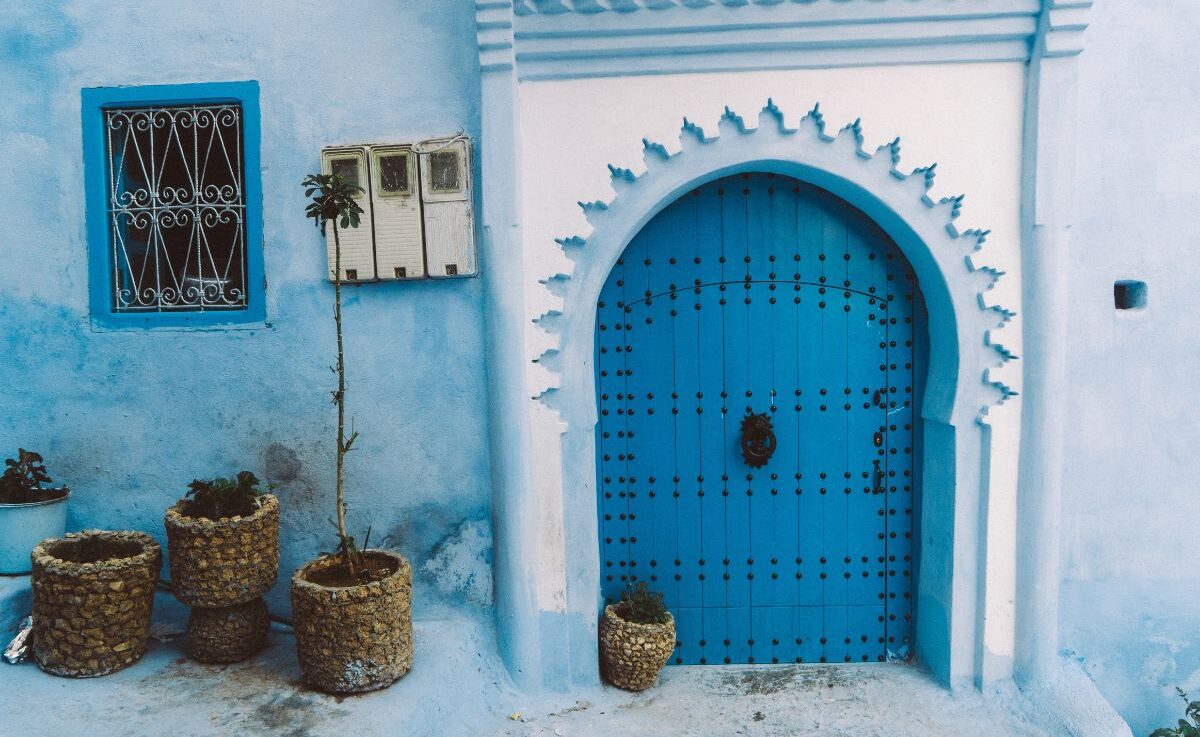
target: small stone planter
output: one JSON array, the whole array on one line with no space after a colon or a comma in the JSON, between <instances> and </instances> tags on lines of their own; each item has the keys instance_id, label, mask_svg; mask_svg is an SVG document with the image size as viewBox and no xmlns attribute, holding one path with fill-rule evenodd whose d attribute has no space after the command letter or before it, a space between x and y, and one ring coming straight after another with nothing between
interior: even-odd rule
<instances>
[{"instance_id":1,"label":"small stone planter","mask_svg":"<svg viewBox=\"0 0 1200 737\"><path fill-rule=\"evenodd\" d=\"M253 514L213 520L186 515L188 501L182 500L167 510L164 520L168 543L168 559L174 595L183 603L192 607L218 608L242 604L260 597L274 585L277 577L279 554L279 501L274 495L266 494L259 497L259 507Z\"/></svg>"},{"instance_id":2,"label":"small stone planter","mask_svg":"<svg viewBox=\"0 0 1200 737\"><path fill-rule=\"evenodd\" d=\"M140 532L85 531L42 541L32 551L33 626L31 650L35 661L46 672L61 676L89 677L106 675L133 664L146 652L155 588L161 565L161 548L153 538Z\"/></svg>"},{"instance_id":3,"label":"small stone planter","mask_svg":"<svg viewBox=\"0 0 1200 737\"><path fill-rule=\"evenodd\" d=\"M653 685L676 645L676 631L673 617L668 613L668 622L661 624L641 624L627 621L618 614L618 605L607 605L599 626L599 646L602 677L610 684L629 691L642 691Z\"/></svg>"},{"instance_id":4,"label":"small stone planter","mask_svg":"<svg viewBox=\"0 0 1200 737\"><path fill-rule=\"evenodd\" d=\"M411 613L412 571L408 561L399 554L380 549L361 552L371 565L390 567L390 574L369 583L349 586L332 586L321 584L323 575L340 565L340 557L328 556L312 561L298 570L292 578L291 597L297 651L304 683L328 693L358 693L385 688L406 674L411 667L413 658Z\"/></svg>"}]
</instances>

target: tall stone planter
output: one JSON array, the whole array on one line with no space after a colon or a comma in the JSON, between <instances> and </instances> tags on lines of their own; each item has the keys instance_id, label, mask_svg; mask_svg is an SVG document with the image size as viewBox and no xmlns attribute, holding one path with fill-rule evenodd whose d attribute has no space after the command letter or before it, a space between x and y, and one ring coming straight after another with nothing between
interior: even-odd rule
<instances>
[{"instance_id":1,"label":"tall stone planter","mask_svg":"<svg viewBox=\"0 0 1200 737\"><path fill-rule=\"evenodd\" d=\"M676 645L676 631L673 617L668 613L668 622L661 624L642 624L628 621L620 615L620 605L607 605L601 619L599 629L599 646L602 677L614 686L631 691L642 691L653 685Z\"/></svg>"},{"instance_id":2,"label":"tall stone planter","mask_svg":"<svg viewBox=\"0 0 1200 737\"><path fill-rule=\"evenodd\" d=\"M310 562L298 570L292 578L291 595L297 652L305 684L329 693L351 693L371 691L387 687L407 673L413 661L411 611L412 569L405 557L391 551L368 550L361 553L369 566L379 572L381 577L369 583L347 586L335 585L330 574L340 565L340 557L326 556Z\"/></svg>"},{"instance_id":3,"label":"tall stone planter","mask_svg":"<svg viewBox=\"0 0 1200 737\"><path fill-rule=\"evenodd\" d=\"M71 677L90 677L106 675L126 667L140 659L147 647L155 589L162 561L160 545L152 538L140 532L85 531L42 541L32 551L33 626L31 652L36 663L47 673Z\"/></svg>"},{"instance_id":4,"label":"tall stone planter","mask_svg":"<svg viewBox=\"0 0 1200 737\"><path fill-rule=\"evenodd\" d=\"M258 507L251 515L212 519L188 514L188 500L182 500L167 510L164 519L168 542L168 559L174 595L192 609L188 625L188 652L196 660L213 663L231 663L249 658L263 647L269 625L266 607L261 598L277 580L279 553L279 501L274 495L265 494L258 497Z\"/></svg>"}]
</instances>

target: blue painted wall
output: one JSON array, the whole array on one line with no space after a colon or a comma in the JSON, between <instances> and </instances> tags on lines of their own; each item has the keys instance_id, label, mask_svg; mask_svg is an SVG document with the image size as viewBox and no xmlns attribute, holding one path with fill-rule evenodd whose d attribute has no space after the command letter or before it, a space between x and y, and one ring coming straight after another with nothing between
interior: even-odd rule
<instances>
[{"instance_id":1,"label":"blue painted wall","mask_svg":"<svg viewBox=\"0 0 1200 737\"><path fill-rule=\"evenodd\" d=\"M1196 182L1200 169L1199 54L1194 42L1200 32L1200 5L1185 2L1147 3L1097 2L1080 68L1079 219L1070 260L1071 337L1069 347L1064 508L1064 583L1061 596L1061 645L1081 660L1099 688L1141 736L1182 716L1182 704L1173 692L1176 683L1200 698L1200 558L1196 543L1200 514L1196 466L1200 449L1200 409L1195 382L1200 374L1200 343L1196 339L1196 239L1200 224ZM1149 304L1143 312L1116 312L1113 305L1113 281L1126 278L1148 282Z\"/></svg>"},{"instance_id":2,"label":"blue painted wall","mask_svg":"<svg viewBox=\"0 0 1200 737\"><path fill-rule=\"evenodd\" d=\"M319 149L325 144L418 139L462 130L479 137L479 87L473 3L382 0L342 7L308 0L266 4L219 0L198 5L147 2L7 4L0 22L0 66L6 79L0 126L0 197L11 224L0 232L0 407L0 450L11 452L19 445L44 452L52 475L74 488L69 525L141 529L161 536L161 514L193 478L248 468L278 484L284 511L281 580L270 599L274 609L286 610L287 575L306 559L332 547L335 413L330 401L335 343L323 237L303 218L302 176L319 168ZM247 330L93 332L88 317L79 91L82 87L255 79L261 86L267 324ZM482 353L482 279L349 287L345 311L349 409L362 436L348 460L347 485L351 526L410 555L418 574L416 617L426 616L443 604L490 601L490 516L485 374Z\"/></svg>"},{"instance_id":3,"label":"blue painted wall","mask_svg":"<svg viewBox=\"0 0 1200 737\"><path fill-rule=\"evenodd\" d=\"M122 1L8 4L0 16L0 66L5 82L0 114L0 213L10 218L0 236L0 452L21 445L46 452L52 473L74 487L70 524L161 531L161 514L193 477L250 468L276 483L285 506L282 576L332 542L333 443L331 298L322 238L302 216L301 177L318 167L318 150L325 144L414 139L463 130L479 139L480 99L473 4L467 0L361 0L348 11L312 0L270 5L221 0L163 10L158 3ZM1196 451L1200 446L1200 417L1194 379L1200 372L1200 345L1194 339L1194 235L1200 228L1195 181L1200 165L1200 132L1194 100L1200 89L1200 65L1192 41L1200 31L1200 7L1181 2L1138 5L1097 3L1081 65L1080 212L1071 259L1071 330L1063 537L1062 648L1079 660L1139 735L1178 716L1174 685L1200 692L1200 569L1197 565ZM84 87L247 79L261 83L267 325L214 331L92 331L88 318L79 89ZM352 524L411 555L419 573L417 617L467 602L478 612L490 601L490 486L483 338L484 262L479 280L350 287L346 307L350 408L363 435L347 471ZM1142 279L1149 283L1149 306L1140 313L1116 313L1111 288L1116 279ZM272 607L286 609L286 583L272 594Z\"/></svg>"}]
</instances>

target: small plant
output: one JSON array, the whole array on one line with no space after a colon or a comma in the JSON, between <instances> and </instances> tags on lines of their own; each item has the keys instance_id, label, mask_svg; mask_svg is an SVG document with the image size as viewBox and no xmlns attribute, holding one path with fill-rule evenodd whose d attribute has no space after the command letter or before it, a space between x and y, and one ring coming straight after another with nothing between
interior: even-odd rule
<instances>
[{"instance_id":1,"label":"small plant","mask_svg":"<svg viewBox=\"0 0 1200 737\"><path fill-rule=\"evenodd\" d=\"M337 339L337 362L334 370L338 378L336 390L332 392L333 402L337 408L338 423L336 453L336 524L339 543L338 548L346 574L354 581L367 574L359 548L347 531L345 519L346 509L343 492L345 454L349 453L359 433L352 429L348 437L345 431L345 398L346 388L343 337L341 288L341 254L339 228L359 227L362 210L355 198L364 191L335 174L311 174L304 179L305 196L311 200L305 207L306 218L311 218L319 230L327 224L332 226L335 248L335 261L333 273L335 292L335 304L334 315Z\"/></svg>"},{"instance_id":2,"label":"small plant","mask_svg":"<svg viewBox=\"0 0 1200 737\"><path fill-rule=\"evenodd\" d=\"M668 612L663 602L663 594L649 589L648 584L644 581L640 581L634 586L627 587L622 593L621 600L617 608L618 614L627 621L639 624L666 624L669 620Z\"/></svg>"},{"instance_id":3,"label":"small plant","mask_svg":"<svg viewBox=\"0 0 1200 737\"><path fill-rule=\"evenodd\" d=\"M207 518L213 520L237 516L249 516L258 508L258 498L261 492L258 487L260 482L254 474L248 471L240 471L234 479L219 477L209 480L194 479L189 485L185 498L189 500L186 511L190 516Z\"/></svg>"},{"instance_id":4,"label":"small plant","mask_svg":"<svg viewBox=\"0 0 1200 737\"><path fill-rule=\"evenodd\" d=\"M1200 700L1189 700L1189 695L1177 686L1176 691L1185 704L1185 719L1180 719L1177 726L1160 728L1151 733L1150 737L1200 737Z\"/></svg>"},{"instance_id":5,"label":"small plant","mask_svg":"<svg viewBox=\"0 0 1200 737\"><path fill-rule=\"evenodd\" d=\"M48 484L52 481L45 469L43 457L38 453L19 448L17 459L8 458L5 462L6 467L0 478L0 504L24 504L54 499L63 495L64 490L44 488L42 484Z\"/></svg>"}]
</instances>

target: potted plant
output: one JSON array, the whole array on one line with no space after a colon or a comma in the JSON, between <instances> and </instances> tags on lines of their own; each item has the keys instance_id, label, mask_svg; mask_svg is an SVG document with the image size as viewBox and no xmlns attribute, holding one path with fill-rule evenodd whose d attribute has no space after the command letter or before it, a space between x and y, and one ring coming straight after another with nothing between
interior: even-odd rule
<instances>
[{"instance_id":1,"label":"potted plant","mask_svg":"<svg viewBox=\"0 0 1200 737\"><path fill-rule=\"evenodd\" d=\"M101 676L123 668L137 661L145 653L151 620L154 592L161 565L161 550L157 542L145 533L126 531L114 532L93 530L45 540L35 546L32 553L33 629L31 634L33 658L43 670L56 675L75 677Z\"/></svg>"},{"instance_id":2,"label":"potted plant","mask_svg":"<svg viewBox=\"0 0 1200 737\"><path fill-rule=\"evenodd\" d=\"M44 487L52 481L46 472L42 455L19 448L17 458L6 459L4 472L0 477L0 574L25 574L31 571L31 552L36 544L45 538L60 537L65 533L67 505L69 490L65 485L59 488Z\"/></svg>"},{"instance_id":3,"label":"potted plant","mask_svg":"<svg viewBox=\"0 0 1200 737\"><path fill-rule=\"evenodd\" d=\"M193 657L204 662L235 662L250 657L263 646L270 621L261 598L276 582L279 557L279 503L276 496L260 491L258 478L250 471L242 471L233 479L220 477L210 480L193 480L185 497L167 510L164 520L173 593L182 602L193 608L188 623L188 650Z\"/></svg>"},{"instance_id":4,"label":"potted plant","mask_svg":"<svg viewBox=\"0 0 1200 737\"><path fill-rule=\"evenodd\" d=\"M1200 700L1191 701L1187 693L1177 687L1176 691L1185 703L1185 719L1180 719L1175 727L1165 727L1156 729L1149 737L1200 737Z\"/></svg>"},{"instance_id":5,"label":"potted plant","mask_svg":"<svg viewBox=\"0 0 1200 737\"><path fill-rule=\"evenodd\" d=\"M676 645L676 633L674 619L664 605L661 592L652 592L644 581L623 591L620 602L606 606L599 628L599 645L602 677L611 684L630 691L642 691L652 686Z\"/></svg>"},{"instance_id":6,"label":"potted plant","mask_svg":"<svg viewBox=\"0 0 1200 737\"><path fill-rule=\"evenodd\" d=\"M346 388L342 325L340 228L358 227L361 210L354 198L363 191L336 175L309 175L303 182L307 199L306 214L317 227L332 231L335 245L334 284L334 314L337 342L337 389L331 393L337 409L336 467L336 523L338 544L336 553L323 555L301 567L292 577L291 597L296 645L303 679L308 685L332 693L364 692L386 687L407 673L412 662L411 593L412 569L404 557L394 552L368 549L369 529L361 550L347 531L343 483L345 458L358 437L356 430L346 434L345 411Z\"/></svg>"}]
</instances>

